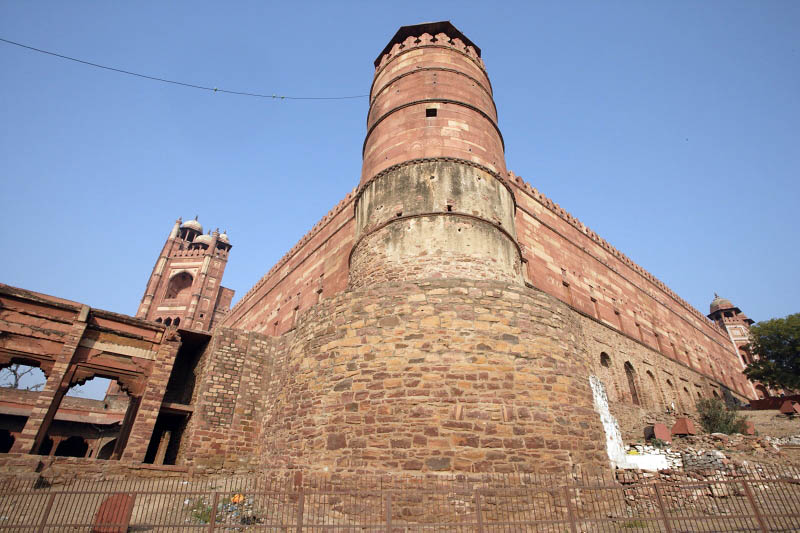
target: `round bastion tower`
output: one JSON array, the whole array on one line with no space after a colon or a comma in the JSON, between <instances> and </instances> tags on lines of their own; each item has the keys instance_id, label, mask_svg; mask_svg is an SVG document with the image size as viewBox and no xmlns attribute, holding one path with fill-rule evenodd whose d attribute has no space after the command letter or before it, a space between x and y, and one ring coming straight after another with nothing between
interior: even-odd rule
<instances>
[{"instance_id":1,"label":"round bastion tower","mask_svg":"<svg viewBox=\"0 0 800 533\"><path fill-rule=\"evenodd\" d=\"M284 337L276 351L275 371L263 401L267 408L261 430L264 468L295 468L329 472L463 473L561 471L581 466L607 468L603 430L594 407L580 325L568 307L557 299L522 283L520 253L515 234L515 200L504 179L504 153L490 85L477 47L447 21L402 27L377 59L364 147L363 173L356 202L356 235L350 257L349 289L325 298L298 317L295 329Z\"/></svg>"},{"instance_id":2,"label":"round bastion tower","mask_svg":"<svg viewBox=\"0 0 800 533\"><path fill-rule=\"evenodd\" d=\"M490 82L480 56L480 49L447 21L401 27L375 61L376 70L371 89L360 186L356 204L356 241L350 256L350 286L357 289L383 282L433 278L487 279L521 284L521 254L516 238L514 222L515 204L511 190L502 179L505 174L504 148Z\"/></svg>"}]
</instances>

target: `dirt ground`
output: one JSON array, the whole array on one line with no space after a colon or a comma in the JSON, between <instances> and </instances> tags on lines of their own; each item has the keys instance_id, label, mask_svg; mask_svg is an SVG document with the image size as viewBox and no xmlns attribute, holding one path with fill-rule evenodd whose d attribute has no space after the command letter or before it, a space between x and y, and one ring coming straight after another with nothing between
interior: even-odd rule
<instances>
[{"instance_id":1,"label":"dirt ground","mask_svg":"<svg viewBox=\"0 0 800 533\"><path fill-rule=\"evenodd\" d=\"M682 413L675 415L665 412L650 410L640 407L628 405L610 405L612 414L617 418L624 441L627 444L644 442L644 428L655 423L663 423L670 429L678 416L687 416L693 420L699 431L702 431L696 416ZM761 436L784 437L800 435L800 416L789 418L775 410L755 411L746 409L739 412L754 424L757 434Z\"/></svg>"},{"instance_id":2,"label":"dirt ground","mask_svg":"<svg viewBox=\"0 0 800 533\"><path fill-rule=\"evenodd\" d=\"M775 437L784 437L800 435L800 416L789 418L776 410L751 411L747 410L740 412L753 422L756 430L759 435Z\"/></svg>"}]
</instances>

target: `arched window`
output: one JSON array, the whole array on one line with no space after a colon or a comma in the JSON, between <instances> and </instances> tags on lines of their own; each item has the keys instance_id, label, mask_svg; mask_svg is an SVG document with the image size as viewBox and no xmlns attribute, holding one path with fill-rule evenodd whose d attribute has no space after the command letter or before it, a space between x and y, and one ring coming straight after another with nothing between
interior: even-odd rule
<instances>
[{"instance_id":1,"label":"arched window","mask_svg":"<svg viewBox=\"0 0 800 533\"><path fill-rule=\"evenodd\" d=\"M166 326L171 326L172 324L172 318L166 318L166 321L165 319L164 323Z\"/></svg>"},{"instance_id":2,"label":"arched window","mask_svg":"<svg viewBox=\"0 0 800 533\"><path fill-rule=\"evenodd\" d=\"M635 378L635 372L633 367L630 362L626 362L624 366L630 392L632 403L635 405L640 405L640 401L638 392L636 387Z\"/></svg>"},{"instance_id":3,"label":"arched window","mask_svg":"<svg viewBox=\"0 0 800 533\"><path fill-rule=\"evenodd\" d=\"M97 459L101 459L105 460L110 459L117 442L117 439L114 439L109 442L103 445L97 455Z\"/></svg>"},{"instance_id":4,"label":"arched window","mask_svg":"<svg viewBox=\"0 0 800 533\"><path fill-rule=\"evenodd\" d=\"M609 355L605 352L601 352L600 357L600 361L602 366L605 367L610 367L611 361Z\"/></svg>"},{"instance_id":5,"label":"arched window","mask_svg":"<svg viewBox=\"0 0 800 533\"><path fill-rule=\"evenodd\" d=\"M656 403L658 402L659 392L659 388L655 377L653 373L649 370L647 370L646 373L649 379L650 385L652 389L653 393L653 407L656 407Z\"/></svg>"},{"instance_id":6,"label":"arched window","mask_svg":"<svg viewBox=\"0 0 800 533\"><path fill-rule=\"evenodd\" d=\"M747 365L752 362L752 357L751 357L748 349L744 346L740 347L739 348L739 353L742 360L743 364Z\"/></svg>"},{"instance_id":7,"label":"arched window","mask_svg":"<svg viewBox=\"0 0 800 533\"><path fill-rule=\"evenodd\" d=\"M677 390L673 382L669 378L665 380L668 387L669 395L669 401L673 403L669 406L674 410L681 406L680 400L678 396ZM679 404L676 406L675 404Z\"/></svg>"},{"instance_id":8,"label":"arched window","mask_svg":"<svg viewBox=\"0 0 800 533\"><path fill-rule=\"evenodd\" d=\"M38 366L38 362L19 359L12 359L12 363L0 367L0 387L5 387L17 389L38 391L42 389L48 378ZM37 366L32 366L26 363L32 363Z\"/></svg>"},{"instance_id":9,"label":"arched window","mask_svg":"<svg viewBox=\"0 0 800 533\"><path fill-rule=\"evenodd\" d=\"M8 429L0 429L0 453L8 453L15 442L15 438L13 437Z\"/></svg>"},{"instance_id":10,"label":"arched window","mask_svg":"<svg viewBox=\"0 0 800 533\"><path fill-rule=\"evenodd\" d=\"M177 274L171 278L165 294L165 298L170 299L179 299L190 294L193 278L188 272L182 272Z\"/></svg>"},{"instance_id":11,"label":"arched window","mask_svg":"<svg viewBox=\"0 0 800 533\"><path fill-rule=\"evenodd\" d=\"M160 317L156 319L157 324L158 323L162 323L162 318Z\"/></svg>"},{"instance_id":12,"label":"arched window","mask_svg":"<svg viewBox=\"0 0 800 533\"><path fill-rule=\"evenodd\" d=\"M180 323L180 317L176 317L173 322L174 327L175 326L178 326Z\"/></svg>"}]
</instances>

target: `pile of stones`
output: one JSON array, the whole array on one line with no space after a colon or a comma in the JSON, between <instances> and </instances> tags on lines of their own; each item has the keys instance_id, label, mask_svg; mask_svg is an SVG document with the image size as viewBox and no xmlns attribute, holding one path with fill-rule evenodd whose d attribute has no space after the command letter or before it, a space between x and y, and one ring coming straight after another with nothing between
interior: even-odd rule
<instances>
[{"instance_id":1,"label":"pile of stones","mask_svg":"<svg viewBox=\"0 0 800 533\"><path fill-rule=\"evenodd\" d=\"M790 445L800 445L800 435L779 438L766 436L762 437L737 434L729 435L718 433L714 433L677 438L671 443L666 443L659 447L648 444L635 444L627 446L625 451L629 454L644 455L661 455L665 457L670 470L721 470L726 468L735 461L730 452L740 452L756 455L775 455L780 454L780 447Z\"/></svg>"},{"instance_id":2,"label":"pile of stones","mask_svg":"<svg viewBox=\"0 0 800 533\"><path fill-rule=\"evenodd\" d=\"M682 454L683 464L686 469L715 470L723 469L729 464L729 460L723 452L719 450L696 450L689 449Z\"/></svg>"},{"instance_id":3,"label":"pile of stones","mask_svg":"<svg viewBox=\"0 0 800 533\"><path fill-rule=\"evenodd\" d=\"M764 438L771 444L779 447L785 445L800 446L800 435L792 435L794 436L782 437L770 437L768 436Z\"/></svg>"},{"instance_id":4,"label":"pile of stones","mask_svg":"<svg viewBox=\"0 0 800 533\"><path fill-rule=\"evenodd\" d=\"M780 448L775 439L768 437L751 436L738 434L728 435L720 433L711 433L713 434L690 436L677 440L672 444L686 453L696 453L700 450L711 449L721 450L722 449L759 455L764 454L776 454L780 453Z\"/></svg>"}]
</instances>

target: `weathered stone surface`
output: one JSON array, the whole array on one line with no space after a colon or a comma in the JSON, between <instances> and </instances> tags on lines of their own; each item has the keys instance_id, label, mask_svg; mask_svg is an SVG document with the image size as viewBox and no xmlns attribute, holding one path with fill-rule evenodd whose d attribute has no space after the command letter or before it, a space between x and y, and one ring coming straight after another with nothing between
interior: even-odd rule
<instances>
[{"instance_id":1,"label":"weathered stone surface","mask_svg":"<svg viewBox=\"0 0 800 533\"><path fill-rule=\"evenodd\" d=\"M673 426L671 430L672 435L684 436L689 435L696 435L697 433L694 423L691 419L687 418L678 418Z\"/></svg>"}]
</instances>

